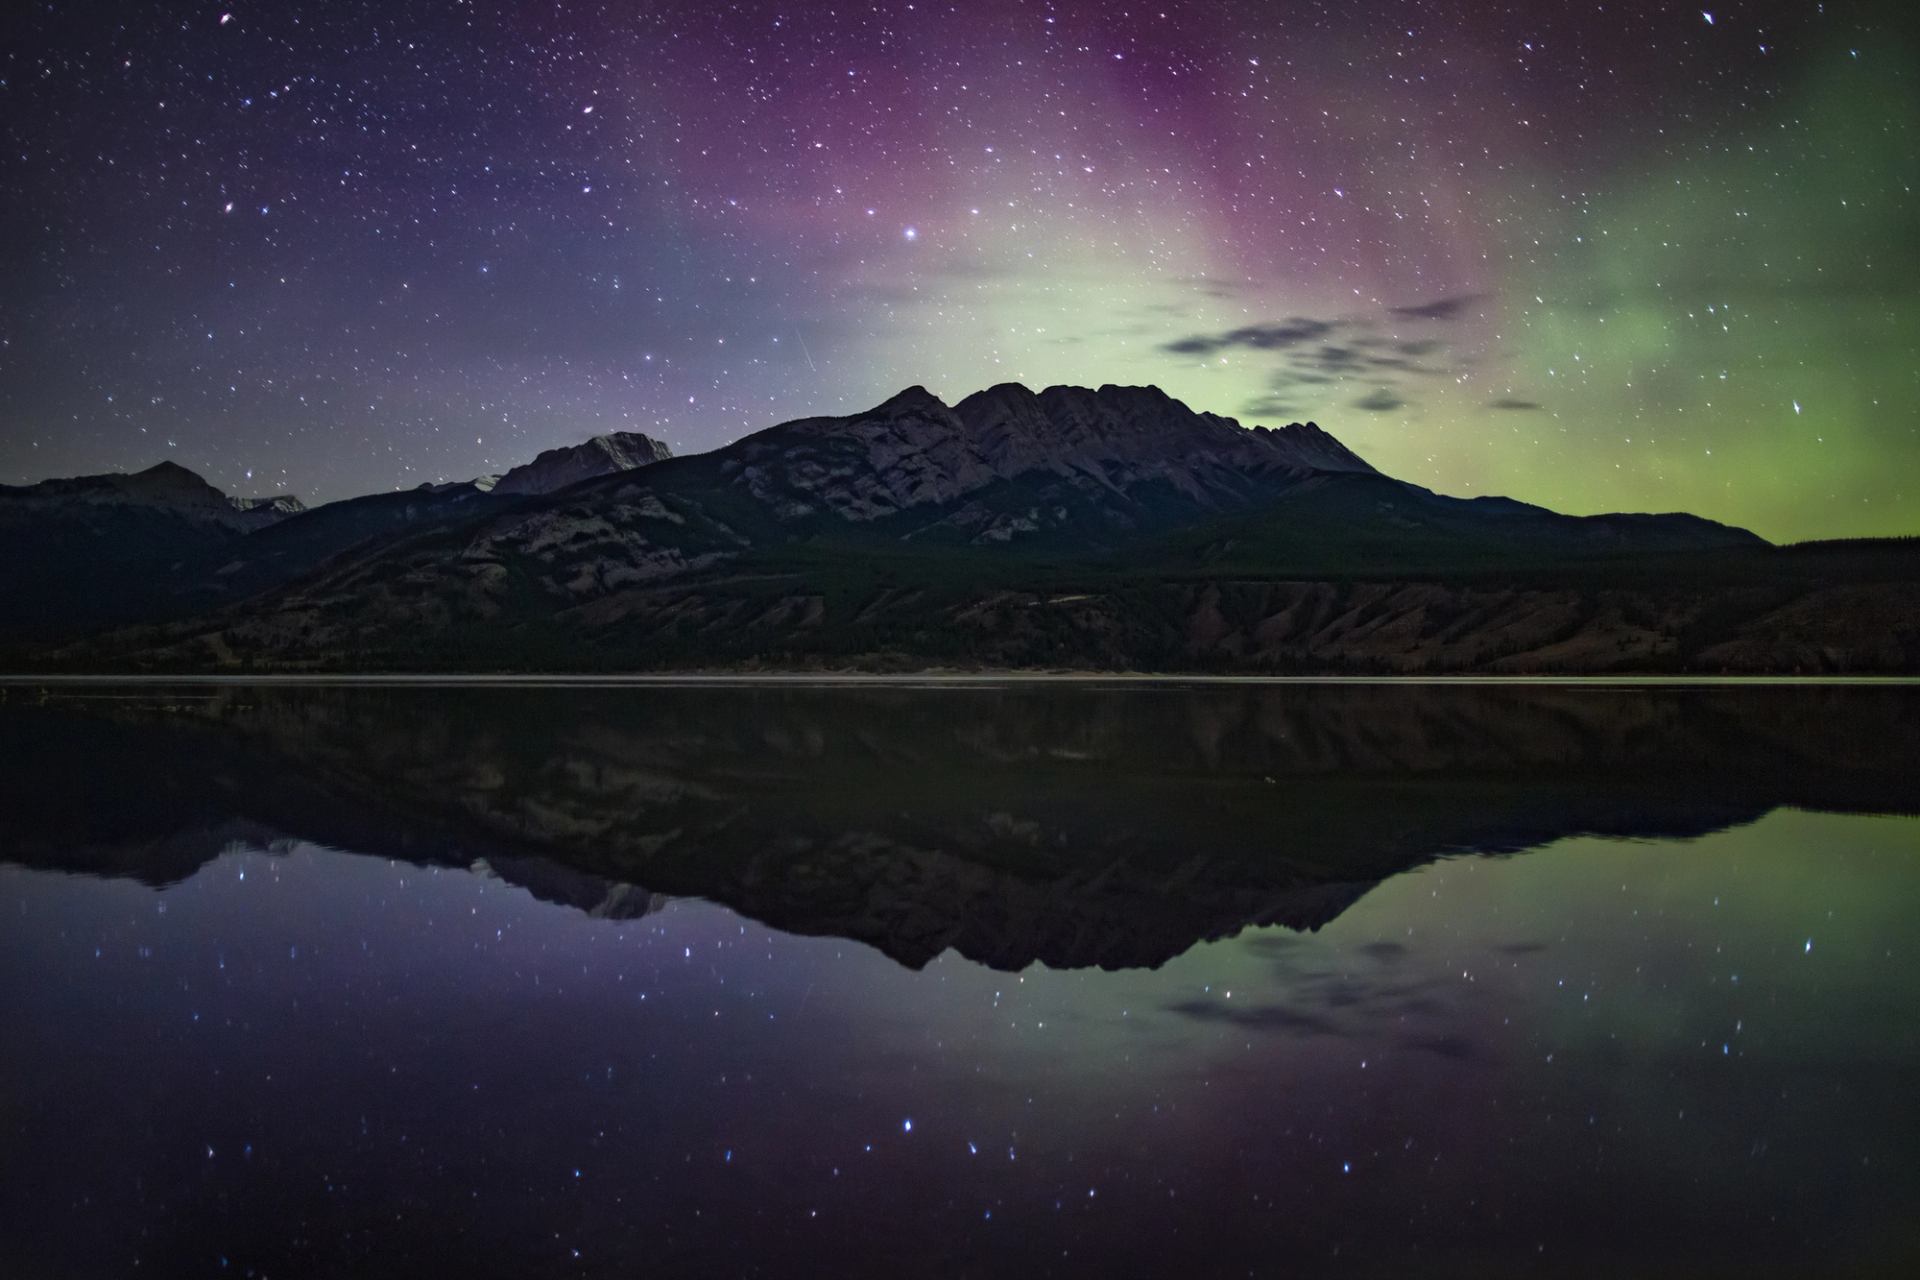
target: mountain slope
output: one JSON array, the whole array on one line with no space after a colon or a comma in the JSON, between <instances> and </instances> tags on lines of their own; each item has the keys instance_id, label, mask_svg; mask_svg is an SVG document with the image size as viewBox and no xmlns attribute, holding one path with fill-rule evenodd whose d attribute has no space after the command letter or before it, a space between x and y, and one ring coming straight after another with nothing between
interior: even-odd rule
<instances>
[{"instance_id":1,"label":"mountain slope","mask_svg":"<svg viewBox=\"0 0 1920 1280\"><path fill-rule=\"evenodd\" d=\"M221 548L217 564L202 562L200 580L187 589L193 596L191 607L197 611L244 600L298 578L355 549L375 547L420 528L462 521L513 505L511 497L496 494L490 481L424 485L411 490L371 495L329 503Z\"/></svg>"},{"instance_id":2,"label":"mountain slope","mask_svg":"<svg viewBox=\"0 0 1920 1280\"><path fill-rule=\"evenodd\" d=\"M52 638L126 623L166 621L240 601L300 577L355 547L368 547L421 525L437 525L513 504L490 496L491 481L422 486L404 493L371 495L309 508L293 497L233 499L177 463L164 462L142 472L52 480L28 487L0 487L0 635Z\"/></svg>"},{"instance_id":3,"label":"mountain slope","mask_svg":"<svg viewBox=\"0 0 1920 1280\"><path fill-rule=\"evenodd\" d=\"M309 508L290 494L245 499L229 496L189 469L167 460L141 472L54 479L19 487L0 485L0 636L42 642L127 624L164 622L231 605L308 575L339 557L362 556L400 537L511 507L529 494L547 492L584 479L639 467L670 455L667 446L637 433L617 433L546 453L509 473L514 485L488 477L468 482L424 484L407 491L367 495Z\"/></svg>"},{"instance_id":4,"label":"mountain slope","mask_svg":"<svg viewBox=\"0 0 1920 1280\"><path fill-rule=\"evenodd\" d=\"M1325 573L1451 571L1628 555L1762 548L1768 544L1749 532L1685 513L1570 516L1504 497L1455 498L1374 473L1326 473L1292 487L1277 500L1249 513L1181 530L1167 541L1177 556L1216 566L1263 572Z\"/></svg>"},{"instance_id":5,"label":"mountain slope","mask_svg":"<svg viewBox=\"0 0 1920 1280\"><path fill-rule=\"evenodd\" d=\"M0 486L0 631L44 636L152 617L178 616L186 610L169 605L175 594L197 581L198 565L221 548L306 510L297 498L287 496L253 499L234 499L177 463L164 462L140 472L49 480L30 486Z\"/></svg>"},{"instance_id":6,"label":"mountain slope","mask_svg":"<svg viewBox=\"0 0 1920 1280\"><path fill-rule=\"evenodd\" d=\"M16 535L0 577L42 574L39 599L83 620L58 637L18 624L23 594L0 605L15 612L10 664L90 669L615 670L695 668L981 668L1387 674L1482 672L1892 672L1920 670L1920 542L1776 549L1750 533L1684 514L1568 516L1506 498L1453 499L1380 474L1312 423L1269 432L1193 411L1154 388L1022 388L1008 383L949 405L914 387L861 414L784 422L717 450L588 478L550 494L490 494L484 485L435 486L328 505L251 534L176 509L214 506L179 476L150 477L152 489L196 497L169 505L83 500L91 532L54 544L36 527ZM98 520L147 520L168 511L167 534ZM0 521L35 508L0 497Z\"/></svg>"},{"instance_id":7,"label":"mountain slope","mask_svg":"<svg viewBox=\"0 0 1920 1280\"><path fill-rule=\"evenodd\" d=\"M1704 644L1703 596L1604 604L1585 587L1567 592L1552 575L1594 564L1608 574L1671 557L1766 556L1774 550L1749 533L1685 515L1569 517L1508 499L1447 497L1383 476L1311 423L1269 432L1193 411L1154 388L1024 388L1008 383L948 406L916 386L863 413L782 423L711 453L665 460L443 520L357 548L305 580L171 632L122 638L107 650L190 664L239 658L300 666L618 667L747 662L1024 665L1465 670L1555 647L1569 663L1673 662ZM1625 609L1638 622L1567 650L1570 636ZM1263 611L1228 626L1209 620L1219 602L1187 581L1214 581L1234 611ZM1435 581L1488 572L1547 574L1532 583ZM1356 578L1382 583L1365 601L1350 599ZM1235 578L1267 582L1262 590L1224 590Z\"/></svg>"},{"instance_id":8,"label":"mountain slope","mask_svg":"<svg viewBox=\"0 0 1920 1280\"><path fill-rule=\"evenodd\" d=\"M385 644L404 634L435 634L466 620L501 626L547 621L559 613L652 583L809 545L922 550L938 558L1015 546L1081 557L1104 554L1186 524L1256 507L1311 476L1330 473L1372 474L1367 465L1313 425L1249 431L1226 419L1195 413L1155 388L1052 388L1038 394L1008 383L948 407L921 388L910 388L864 414L783 423L709 454L666 460L576 484L466 525L442 527L367 554L248 612L236 640L250 627L273 636L272 647Z\"/></svg>"},{"instance_id":9,"label":"mountain slope","mask_svg":"<svg viewBox=\"0 0 1920 1280\"><path fill-rule=\"evenodd\" d=\"M253 612L265 630L315 644L360 643L405 632L438 632L463 619L499 624L536 619L647 584L810 543L927 548L934 555L1020 543L1089 556L1195 520L1247 509L1328 468L1369 475L1369 467L1314 426L1248 431L1228 420L1197 414L1153 388L1052 389L1038 394L1009 384L970 398L956 411L915 387L860 415L784 423L709 454L660 461L533 497L494 517L441 528L367 554Z\"/></svg>"}]
</instances>

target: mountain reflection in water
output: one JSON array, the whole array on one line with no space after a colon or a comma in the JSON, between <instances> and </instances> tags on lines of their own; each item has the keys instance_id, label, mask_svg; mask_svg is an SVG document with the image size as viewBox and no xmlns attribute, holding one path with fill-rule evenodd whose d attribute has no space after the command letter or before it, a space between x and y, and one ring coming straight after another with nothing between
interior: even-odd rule
<instances>
[{"instance_id":1,"label":"mountain reflection in water","mask_svg":"<svg viewBox=\"0 0 1920 1280\"><path fill-rule=\"evenodd\" d=\"M1920 690L1895 686L1020 686L951 688L17 688L0 701L0 906L9 912L3 981L18 1033L4 1051L8 1161L0 1263L13 1274L154 1272L415 1273L432 1258L476 1274L620 1274L645 1266L721 1272L1454 1271L1870 1271L1913 1258L1916 1130L1903 1105L1920 1076L1907 941L1920 870L1911 816L1920 808Z\"/></svg>"}]
</instances>

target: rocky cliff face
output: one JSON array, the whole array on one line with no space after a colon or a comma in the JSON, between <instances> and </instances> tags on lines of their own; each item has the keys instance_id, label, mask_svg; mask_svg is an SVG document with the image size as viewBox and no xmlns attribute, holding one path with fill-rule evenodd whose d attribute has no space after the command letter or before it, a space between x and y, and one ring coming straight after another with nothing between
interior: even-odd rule
<instances>
[{"instance_id":1,"label":"rocky cliff face","mask_svg":"<svg viewBox=\"0 0 1920 1280\"><path fill-rule=\"evenodd\" d=\"M911 387L862 415L798 420L751 436L725 451L721 473L786 523L826 514L854 524L898 519L898 537L999 544L1052 529L1096 542L1206 514L1240 509L1318 471L1372 472L1366 463L1312 424L1247 430L1230 419L1197 413L1153 387L1052 387L1037 393L1017 384L1001 384L949 407L922 387Z\"/></svg>"},{"instance_id":2,"label":"rocky cliff face","mask_svg":"<svg viewBox=\"0 0 1920 1280\"><path fill-rule=\"evenodd\" d=\"M1051 387L1037 394L1010 382L974 394L961 401L953 411L999 473L1007 478L1032 469L1085 472L1118 489L1147 479L1164 479L1195 498L1205 498L1221 467L1252 473L1268 468L1371 473L1374 468L1311 422L1277 429L1241 427L1234 419L1194 411L1156 387Z\"/></svg>"},{"instance_id":3,"label":"rocky cliff face","mask_svg":"<svg viewBox=\"0 0 1920 1280\"><path fill-rule=\"evenodd\" d=\"M634 470L673 456L667 444L640 433L623 432L595 436L580 444L543 451L532 461L512 469L497 480L493 491L503 494L549 494L592 478Z\"/></svg>"}]
</instances>

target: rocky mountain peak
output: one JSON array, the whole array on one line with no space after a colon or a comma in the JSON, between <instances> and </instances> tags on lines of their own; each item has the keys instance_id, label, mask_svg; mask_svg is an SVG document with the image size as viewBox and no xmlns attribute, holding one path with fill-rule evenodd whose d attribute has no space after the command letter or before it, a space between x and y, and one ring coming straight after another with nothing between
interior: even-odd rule
<instances>
[{"instance_id":1,"label":"rocky mountain peak","mask_svg":"<svg viewBox=\"0 0 1920 1280\"><path fill-rule=\"evenodd\" d=\"M226 495L198 474L169 459L132 474L110 474L98 477L80 477L77 482L101 481L101 487L113 490L128 499L166 505L237 509Z\"/></svg>"},{"instance_id":2,"label":"rocky mountain peak","mask_svg":"<svg viewBox=\"0 0 1920 1280\"><path fill-rule=\"evenodd\" d=\"M900 391L870 411L870 415L894 415L910 412L925 413L929 412L944 413L950 408L923 386L915 384Z\"/></svg>"},{"instance_id":3,"label":"rocky mountain peak","mask_svg":"<svg viewBox=\"0 0 1920 1280\"><path fill-rule=\"evenodd\" d=\"M934 536L996 542L1048 529L1085 531L1087 537L1125 536L1200 512L1234 510L1320 470L1371 472L1367 464L1322 433L1254 432L1229 419L1196 412L1155 386L1051 386L1040 392L1010 381L973 393L951 408L922 386L909 386L863 414L795 420L752 435L713 455L723 475L744 486L783 523L830 513L852 523L885 519L907 511L966 505L938 517ZM1010 480L1017 483L1020 497L974 498Z\"/></svg>"},{"instance_id":4,"label":"rocky mountain peak","mask_svg":"<svg viewBox=\"0 0 1920 1280\"><path fill-rule=\"evenodd\" d=\"M1313 422L1293 423L1277 428L1253 428L1256 432L1285 447L1288 452L1313 469L1327 471L1376 473L1374 468L1332 435Z\"/></svg>"},{"instance_id":5,"label":"rocky mountain peak","mask_svg":"<svg viewBox=\"0 0 1920 1280\"><path fill-rule=\"evenodd\" d=\"M492 491L504 494L540 494L551 493L592 478L628 471L671 458L671 450L665 443L638 432L620 432L597 435L580 444L542 451L530 462L511 469L496 482Z\"/></svg>"},{"instance_id":6,"label":"rocky mountain peak","mask_svg":"<svg viewBox=\"0 0 1920 1280\"><path fill-rule=\"evenodd\" d=\"M1011 453L1039 450L1052 463L1087 468L1090 464L1127 463L1187 470L1197 466L1223 465L1243 470L1267 469L1372 471L1367 464L1317 428L1290 427L1277 432L1246 429L1233 419L1195 411L1157 386L1103 385L1097 389L1060 385L1036 393L1017 383L1006 383L968 397L955 410L974 436Z\"/></svg>"}]
</instances>

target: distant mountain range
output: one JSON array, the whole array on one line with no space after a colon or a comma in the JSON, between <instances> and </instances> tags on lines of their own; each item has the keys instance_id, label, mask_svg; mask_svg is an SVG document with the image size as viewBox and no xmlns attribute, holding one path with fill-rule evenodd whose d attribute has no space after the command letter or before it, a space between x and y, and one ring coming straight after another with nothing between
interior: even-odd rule
<instances>
[{"instance_id":1,"label":"distant mountain range","mask_svg":"<svg viewBox=\"0 0 1920 1280\"><path fill-rule=\"evenodd\" d=\"M13 510L36 511L48 516L86 511L165 510L192 524L211 525L245 533L307 510L299 498L286 495L252 498L229 497L194 473L168 460L135 474L114 474L50 480L26 487L0 486L0 494Z\"/></svg>"},{"instance_id":2,"label":"distant mountain range","mask_svg":"<svg viewBox=\"0 0 1920 1280\"><path fill-rule=\"evenodd\" d=\"M1312 422L1270 430L1195 411L1154 387L1029 388L1005 383L949 405L916 386L861 414L785 422L708 453L677 458L648 436L626 432L547 452L503 476L303 508L296 498L235 500L170 462L145 472L0 489L0 627L20 664L120 669L614 669L723 666L990 667L1283 671L1906 670L1920 667L1920 554L1903 542L1777 549L1751 533L1686 514L1567 516L1506 498L1450 498L1383 475Z\"/></svg>"}]
</instances>

